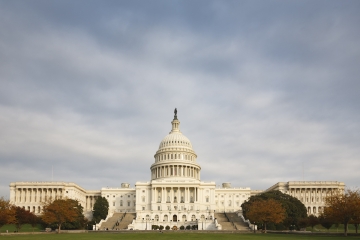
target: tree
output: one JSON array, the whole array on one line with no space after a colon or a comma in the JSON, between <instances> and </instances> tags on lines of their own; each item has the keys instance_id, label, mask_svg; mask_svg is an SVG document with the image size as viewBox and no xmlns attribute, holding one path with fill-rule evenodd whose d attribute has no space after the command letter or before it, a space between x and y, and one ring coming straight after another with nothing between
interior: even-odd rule
<instances>
[{"instance_id":1,"label":"tree","mask_svg":"<svg viewBox=\"0 0 360 240\"><path fill-rule=\"evenodd\" d=\"M43 209L42 219L45 223L50 224L56 224L58 227L58 233L60 233L61 227L65 222L72 222L76 220L78 216L78 211L77 206L74 201L75 200L65 199L58 199L46 204L45 205Z\"/></svg>"},{"instance_id":2,"label":"tree","mask_svg":"<svg viewBox=\"0 0 360 240\"><path fill-rule=\"evenodd\" d=\"M65 222L63 225L63 229L84 229L88 221L84 216L83 212L83 208L80 203L76 200L70 199L67 200L70 201L71 201L73 205L74 205L77 212L77 216L75 220L70 222Z\"/></svg>"},{"instance_id":3,"label":"tree","mask_svg":"<svg viewBox=\"0 0 360 240\"><path fill-rule=\"evenodd\" d=\"M360 216L360 194L358 190L352 190L348 189L343 192L339 191L334 192L325 199L325 203L324 214L328 216L335 221L344 224L344 235L347 236L348 226L349 222L353 219L355 219Z\"/></svg>"},{"instance_id":4,"label":"tree","mask_svg":"<svg viewBox=\"0 0 360 240\"><path fill-rule=\"evenodd\" d=\"M16 225L15 226L18 232L20 230L23 224L25 224L30 223L30 222L32 219L34 214L29 211L24 209L24 208L17 206L15 207L13 207L15 212L15 217L13 221L11 222Z\"/></svg>"},{"instance_id":5,"label":"tree","mask_svg":"<svg viewBox=\"0 0 360 240\"><path fill-rule=\"evenodd\" d=\"M308 225L312 227L312 231L314 227L314 226L318 225L320 223L319 220L315 215L311 214L308 218Z\"/></svg>"},{"instance_id":6,"label":"tree","mask_svg":"<svg viewBox=\"0 0 360 240\"><path fill-rule=\"evenodd\" d=\"M260 199L265 200L269 199L273 199L281 203L283 207L286 211L286 215L284 221L283 219L283 224L288 228L292 225L298 225L298 223L299 219L306 218L307 216L307 212L306 208L303 203L296 198L278 191L270 191L268 192L263 193L253 196L251 196L248 201L246 201L241 205L243 212L243 214L246 219L248 218L247 213L252 202L256 201Z\"/></svg>"},{"instance_id":7,"label":"tree","mask_svg":"<svg viewBox=\"0 0 360 240\"><path fill-rule=\"evenodd\" d=\"M30 212L28 215L28 220L27 222L32 226L33 232L34 230L34 229L40 221L39 217L37 217L34 213Z\"/></svg>"},{"instance_id":8,"label":"tree","mask_svg":"<svg viewBox=\"0 0 360 240\"><path fill-rule=\"evenodd\" d=\"M101 219L106 219L106 218L108 214L109 204L106 198L104 197L98 197L96 201L93 208L93 221L94 219L96 223L100 222Z\"/></svg>"},{"instance_id":9,"label":"tree","mask_svg":"<svg viewBox=\"0 0 360 240\"><path fill-rule=\"evenodd\" d=\"M252 202L247 213L247 217L251 222L262 223L264 224L264 229L266 233L266 225L269 223L278 223L282 222L285 218L286 214L286 212L281 203L273 199L264 200L260 199L259 200Z\"/></svg>"},{"instance_id":10,"label":"tree","mask_svg":"<svg viewBox=\"0 0 360 240\"><path fill-rule=\"evenodd\" d=\"M15 221L15 210L8 200L5 200L2 196L0 199L0 228L4 225Z\"/></svg>"},{"instance_id":11,"label":"tree","mask_svg":"<svg viewBox=\"0 0 360 240\"><path fill-rule=\"evenodd\" d=\"M330 229L334 222L333 221L333 220L328 217L323 214L325 213L322 213L319 217L319 221L322 226L328 230Z\"/></svg>"}]
</instances>

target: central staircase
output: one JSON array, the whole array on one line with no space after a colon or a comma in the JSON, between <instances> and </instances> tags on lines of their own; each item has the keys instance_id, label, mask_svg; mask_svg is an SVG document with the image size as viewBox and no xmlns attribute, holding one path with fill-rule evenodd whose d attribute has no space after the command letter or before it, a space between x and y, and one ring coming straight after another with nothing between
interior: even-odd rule
<instances>
[{"instance_id":1,"label":"central staircase","mask_svg":"<svg viewBox=\"0 0 360 240\"><path fill-rule=\"evenodd\" d=\"M234 230L249 231L249 227L247 225L242 219L242 218L237 215L237 213L215 213L215 217L220 225L222 226L222 230Z\"/></svg>"},{"instance_id":2,"label":"central staircase","mask_svg":"<svg viewBox=\"0 0 360 240\"><path fill-rule=\"evenodd\" d=\"M128 226L132 221L135 217L135 213L114 213L112 217L108 218L107 221L102 223L99 229L102 230L116 230L127 229Z\"/></svg>"}]
</instances>

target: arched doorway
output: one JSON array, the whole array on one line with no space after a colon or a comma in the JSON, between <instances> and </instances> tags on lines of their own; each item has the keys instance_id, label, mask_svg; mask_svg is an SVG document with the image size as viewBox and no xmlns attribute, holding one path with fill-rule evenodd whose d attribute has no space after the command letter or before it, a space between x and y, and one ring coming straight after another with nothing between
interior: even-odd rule
<instances>
[{"instance_id":1,"label":"arched doorway","mask_svg":"<svg viewBox=\"0 0 360 240\"><path fill-rule=\"evenodd\" d=\"M173 215L173 222L177 222L177 215Z\"/></svg>"}]
</instances>

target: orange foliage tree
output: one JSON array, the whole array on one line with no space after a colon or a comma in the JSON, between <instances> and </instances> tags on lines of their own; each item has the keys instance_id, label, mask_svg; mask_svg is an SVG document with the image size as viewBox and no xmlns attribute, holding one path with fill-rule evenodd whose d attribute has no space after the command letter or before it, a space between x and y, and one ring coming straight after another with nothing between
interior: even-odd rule
<instances>
[{"instance_id":1,"label":"orange foliage tree","mask_svg":"<svg viewBox=\"0 0 360 240\"><path fill-rule=\"evenodd\" d=\"M269 223L278 223L282 222L285 218L286 216L286 212L281 203L273 199L262 200L260 199L258 200L253 202L249 207L249 209L247 215L248 219L252 222L260 223L264 224L265 231L266 233L266 225Z\"/></svg>"},{"instance_id":2,"label":"orange foliage tree","mask_svg":"<svg viewBox=\"0 0 360 240\"><path fill-rule=\"evenodd\" d=\"M325 199L325 203L324 214L332 219L337 222L341 222L344 226L344 235L347 236L348 226L349 222L359 219L360 215L360 192L357 190L349 190L341 191L334 192Z\"/></svg>"},{"instance_id":3,"label":"orange foliage tree","mask_svg":"<svg viewBox=\"0 0 360 240\"><path fill-rule=\"evenodd\" d=\"M0 199L0 229L3 225L11 223L15 220L15 210L8 200L5 200L2 196Z\"/></svg>"},{"instance_id":4,"label":"orange foliage tree","mask_svg":"<svg viewBox=\"0 0 360 240\"><path fill-rule=\"evenodd\" d=\"M45 204L43 210L42 219L45 223L52 224L56 224L58 227L58 233L60 233L61 227L61 225L65 223L66 222L72 222L76 220L78 216L77 203L77 202L70 199L57 199L52 202Z\"/></svg>"}]
</instances>

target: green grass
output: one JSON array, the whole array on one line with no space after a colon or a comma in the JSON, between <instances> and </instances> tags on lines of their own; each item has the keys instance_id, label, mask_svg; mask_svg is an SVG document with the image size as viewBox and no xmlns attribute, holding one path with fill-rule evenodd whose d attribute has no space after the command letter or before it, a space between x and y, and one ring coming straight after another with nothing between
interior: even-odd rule
<instances>
[{"instance_id":1,"label":"green grass","mask_svg":"<svg viewBox=\"0 0 360 240\"><path fill-rule=\"evenodd\" d=\"M347 237L341 236L326 236L304 235L280 234L249 234L203 233L174 233L166 232L163 234L157 232L147 233L84 233L44 234L10 235L6 235L0 236L0 239L23 240L70 240L74 239L79 240L111 240L115 239L138 240L154 240L152 239L161 240L199 240L203 239L210 240L240 240L254 240L265 239L273 240L277 239L284 240L298 240L296 239L302 240L323 239L321 240L330 239L338 240L347 239L360 239L360 236L351 236Z\"/></svg>"},{"instance_id":2,"label":"green grass","mask_svg":"<svg viewBox=\"0 0 360 240\"><path fill-rule=\"evenodd\" d=\"M307 227L307 231L320 232L342 233L344 232L344 226L345 225L341 224L337 227L334 225L328 230L319 224L320 225L316 225L312 231L312 229L311 227ZM356 231L355 226L353 224L349 224L348 227L348 233L355 233ZM359 230L360 232L360 229Z\"/></svg>"},{"instance_id":3,"label":"green grass","mask_svg":"<svg viewBox=\"0 0 360 240\"><path fill-rule=\"evenodd\" d=\"M34 228L29 224L24 224L19 231L20 232L38 232L44 230L40 224L39 224ZM0 232L3 233L5 233L7 229L9 232L13 232L17 229L16 228L14 224L10 224L8 225L4 225L4 226L0 228Z\"/></svg>"}]
</instances>

